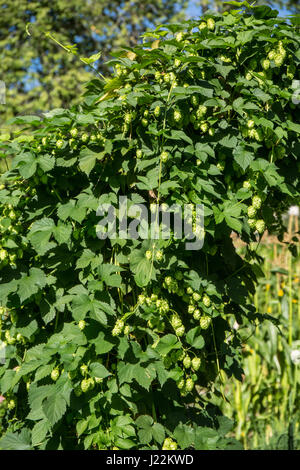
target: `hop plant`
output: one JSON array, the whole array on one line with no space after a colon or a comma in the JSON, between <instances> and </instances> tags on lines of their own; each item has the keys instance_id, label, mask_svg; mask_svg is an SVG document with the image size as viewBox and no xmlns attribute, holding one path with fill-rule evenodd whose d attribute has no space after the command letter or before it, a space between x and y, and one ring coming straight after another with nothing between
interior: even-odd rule
<instances>
[{"instance_id":1,"label":"hop plant","mask_svg":"<svg viewBox=\"0 0 300 470\"><path fill-rule=\"evenodd\" d=\"M78 324L78 326L80 330L84 330L86 325L86 322L84 320L80 320Z\"/></svg>"},{"instance_id":2,"label":"hop plant","mask_svg":"<svg viewBox=\"0 0 300 470\"><path fill-rule=\"evenodd\" d=\"M254 229L256 226L256 221L257 223L256 219L249 218L248 221L248 225L249 223L250 228Z\"/></svg>"},{"instance_id":3,"label":"hop plant","mask_svg":"<svg viewBox=\"0 0 300 470\"><path fill-rule=\"evenodd\" d=\"M243 182L243 188L247 189L251 189L251 185L250 181L247 180Z\"/></svg>"},{"instance_id":4,"label":"hop plant","mask_svg":"<svg viewBox=\"0 0 300 470\"><path fill-rule=\"evenodd\" d=\"M76 128L72 128L70 131L71 136L74 138L76 138L78 135L78 129Z\"/></svg>"},{"instance_id":5,"label":"hop plant","mask_svg":"<svg viewBox=\"0 0 300 470\"><path fill-rule=\"evenodd\" d=\"M180 110L174 110L173 114L173 118L176 123L180 122L182 119L182 114Z\"/></svg>"},{"instance_id":6,"label":"hop plant","mask_svg":"<svg viewBox=\"0 0 300 470\"><path fill-rule=\"evenodd\" d=\"M249 218L253 219L255 216L257 212L257 209L252 205L248 207L247 212Z\"/></svg>"},{"instance_id":7,"label":"hop plant","mask_svg":"<svg viewBox=\"0 0 300 470\"><path fill-rule=\"evenodd\" d=\"M252 205L256 210L260 209L262 201L260 197L258 196L254 196L252 200Z\"/></svg>"},{"instance_id":8,"label":"hop plant","mask_svg":"<svg viewBox=\"0 0 300 470\"><path fill-rule=\"evenodd\" d=\"M186 355L183 360L183 366L186 368L190 368L191 366L191 358L187 355Z\"/></svg>"},{"instance_id":9,"label":"hop plant","mask_svg":"<svg viewBox=\"0 0 300 470\"><path fill-rule=\"evenodd\" d=\"M187 392L191 392L192 391L194 387L194 383L193 379L189 378L186 381L185 388Z\"/></svg>"},{"instance_id":10,"label":"hop plant","mask_svg":"<svg viewBox=\"0 0 300 470\"><path fill-rule=\"evenodd\" d=\"M198 357L194 357L192 360L192 364L191 364L193 369L196 371L198 371L201 365L201 359Z\"/></svg>"},{"instance_id":11,"label":"hop plant","mask_svg":"<svg viewBox=\"0 0 300 470\"><path fill-rule=\"evenodd\" d=\"M169 153L167 151L163 151L160 156L162 162L164 163L168 161L169 157Z\"/></svg>"},{"instance_id":12,"label":"hop plant","mask_svg":"<svg viewBox=\"0 0 300 470\"><path fill-rule=\"evenodd\" d=\"M113 327L112 334L113 336L117 336L120 335L123 330L124 326L124 321L120 319L118 319L115 324L114 329Z\"/></svg>"},{"instance_id":13,"label":"hop plant","mask_svg":"<svg viewBox=\"0 0 300 470\"><path fill-rule=\"evenodd\" d=\"M175 450L177 449L177 445L176 441L174 441L170 438L166 438L163 443L162 450Z\"/></svg>"},{"instance_id":14,"label":"hop plant","mask_svg":"<svg viewBox=\"0 0 300 470\"><path fill-rule=\"evenodd\" d=\"M182 322L180 318L177 314L173 314L170 321L173 328L176 329L182 326Z\"/></svg>"},{"instance_id":15,"label":"hop plant","mask_svg":"<svg viewBox=\"0 0 300 470\"><path fill-rule=\"evenodd\" d=\"M161 109L160 106L156 106L154 110L154 113L155 117L159 117L161 113Z\"/></svg>"},{"instance_id":16,"label":"hop plant","mask_svg":"<svg viewBox=\"0 0 300 470\"><path fill-rule=\"evenodd\" d=\"M210 307L211 303L211 301L208 295L205 294L203 297L202 301L203 303L206 307Z\"/></svg>"},{"instance_id":17,"label":"hop plant","mask_svg":"<svg viewBox=\"0 0 300 470\"><path fill-rule=\"evenodd\" d=\"M193 314L193 318L197 321L200 319L201 315L201 313L199 309L196 309Z\"/></svg>"},{"instance_id":18,"label":"hop plant","mask_svg":"<svg viewBox=\"0 0 300 470\"><path fill-rule=\"evenodd\" d=\"M60 375L60 372L58 368L56 368L52 370L51 374L51 378L53 381L57 381Z\"/></svg>"},{"instance_id":19,"label":"hop plant","mask_svg":"<svg viewBox=\"0 0 300 470\"><path fill-rule=\"evenodd\" d=\"M90 387L90 383L89 379L83 379L81 382L80 386L83 393L85 393L89 391Z\"/></svg>"},{"instance_id":20,"label":"hop plant","mask_svg":"<svg viewBox=\"0 0 300 470\"><path fill-rule=\"evenodd\" d=\"M62 140L57 140L56 142L56 146L59 150L60 149L63 147L64 143L64 141Z\"/></svg>"},{"instance_id":21,"label":"hop plant","mask_svg":"<svg viewBox=\"0 0 300 470\"><path fill-rule=\"evenodd\" d=\"M207 23L205 21L201 21L198 28L199 28L199 31L203 31L203 30L207 29Z\"/></svg>"},{"instance_id":22,"label":"hop plant","mask_svg":"<svg viewBox=\"0 0 300 470\"><path fill-rule=\"evenodd\" d=\"M202 330L203 329L205 330L208 329L211 323L211 318L208 316L202 316L200 319L199 323Z\"/></svg>"},{"instance_id":23,"label":"hop plant","mask_svg":"<svg viewBox=\"0 0 300 470\"><path fill-rule=\"evenodd\" d=\"M210 18L207 21L207 28L212 31L215 29L215 23L214 19Z\"/></svg>"},{"instance_id":24,"label":"hop plant","mask_svg":"<svg viewBox=\"0 0 300 470\"><path fill-rule=\"evenodd\" d=\"M264 220L257 220L256 223L255 227L258 232L258 233L262 234L265 230L265 224Z\"/></svg>"},{"instance_id":25,"label":"hop plant","mask_svg":"<svg viewBox=\"0 0 300 470\"><path fill-rule=\"evenodd\" d=\"M175 329L175 332L178 337L182 337L185 333L185 327L183 325L179 326L179 327Z\"/></svg>"}]
</instances>

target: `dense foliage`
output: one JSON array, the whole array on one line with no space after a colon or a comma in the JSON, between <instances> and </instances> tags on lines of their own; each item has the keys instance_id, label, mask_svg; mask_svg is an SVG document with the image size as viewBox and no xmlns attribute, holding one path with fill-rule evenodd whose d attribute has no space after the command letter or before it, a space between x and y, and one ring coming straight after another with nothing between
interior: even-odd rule
<instances>
[{"instance_id":1,"label":"dense foliage","mask_svg":"<svg viewBox=\"0 0 300 470\"><path fill-rule=\"evenodd\" d=\"M248 301L248 294L254 294L261 260L251 244L266 230L283 233L280 214L291 201L299 200L299 125L293 100L293 82L300 57L298 31L267 7L248 8L243 12L207 13L201 20L169 25L144 34L144 45L121 50L108 65L114 67L115 76L103 81L96 79L90 82L79 106L70 110L54 109L43 118L24 116L14 120L32 132L17 137L3 147L3 156L14 156L12 170L4 175L0 193L1 213L1 338L6 344L6 360L0 371L4 436L0 442L0 448L170 449L193 447L197 449L238 447L238 443L226 437L232 424L210 403L210 395L223 395L223 388L216 387L216 379L234 376L241 380L240 356L241 338L234 324L246 321L254 325L265 317ZM205 236L203 248L197 251L185 250L185 240L173 236L168 240L99 239L96 232L98 204L109 203L117 207L120 195L127 196L129 205L142 202L157 211L160 204L204 204ZM248 245L242 258L232 243L232 230Z\"/></svg>"}]
</instances>

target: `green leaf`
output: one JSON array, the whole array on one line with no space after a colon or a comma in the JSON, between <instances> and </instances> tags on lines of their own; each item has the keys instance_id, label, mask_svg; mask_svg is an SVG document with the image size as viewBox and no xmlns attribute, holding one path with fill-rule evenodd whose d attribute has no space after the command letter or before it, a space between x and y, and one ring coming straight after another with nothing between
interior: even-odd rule
<instances>
[{"instance_id":1,"label":"green leaf","mask_svg":"<svg viewBox=\"0 0 300 470\"><path fill-rule=\"evenodd\" d=\"M254 155L249 152L244 148L240 146L233 151L233 153L234 159L239 166L245 171L253 160L254 160Z\"/></svg>"},{"instance_id":2,"label":"green leaf","mask_svg":"<svg viewBox=\"0 0 300 470\"><path fill-rule=\"evenodd\" d=\"M54 394L49 396L43 403L43 410L47 418L52 426L60 420L65 413L66 411L67 405L65 400L63 396L57 393Z\"/></svg>"},{"instance_id":3,"label":"green leaf","mask_svg":"<svg viewBox=\"0 0 300 470\"><path fill-rule=\"evenodd\" d=\"M32 450L30 435L30 431L26 429L22 429L20 433L12 433L10 432L4 435L0 440L0 449L5 450Z\"/></svg>"},{"instance_id":4,"label":"green leaf","mask_svg":"<svg viewBox=\"0 0 300 470\"><path fill-rule=\"evenodd\" d=\"M104 156L106 152L97 153L93 151L88 148L84 148L84 149L80 151L79 158L79 167L82 171L88 175L89 175L95 165L97 160L101 160Z\"/></svg>"},{"instance_id":5,"label":"green leaf","mask_svg":"<svg viewBox=\"0 0 300 470\"><path fill-rule=\"evenodd\" d=\"M34 426L32 430L32 446L36 446L40 444L44 441L49 430L49 424L46 420L42 420L37 422Z\"/></svg>"},{"instance_id":6,"label":"green leaf","mask_svg":"<svg viewBox=\"0 0 300 470\"><path fill-rule=\"evenodd\" d=\"M105 378L112 374L101 364L96 362L90 364L90 372L92 377Z\"/></svg>"},{"instance_id":7,"label":"green leaf","mask_svg":"<svg viewBox=\"0 0 300 470\"><path fill-rule=\"evenodd\" d=\"M172 334L168 334L164 336L163 336L158 343L155 348L162 356L166 356L171 350L180 348L180 344L176 336Z\"/></svg>"},{"instance_id":8,"label":"green leaf","mask_svg":"<svg viewBox=\"0 0 300 470\"><path fill-rule=\"evenodd\" d=\"M200 327L196 327L188 331L186 336L186 340L193 348L197 349L201 349L204 347L205 343L204 339L201 334L202 331Z\"/></svg>"},{"instance_id":9,"label":"green leaf","mask_svg":"<svg viewBox=\"0 0 300 470\"><path fill-rule=\"evenodd\" d=\"M181 449L184 449L190 447L193 443L195 439L195 433L194 429L187 425L182 423L181 423L175 428L174 433L174 437L178 443Z\"/></svg>"}]
</instances>

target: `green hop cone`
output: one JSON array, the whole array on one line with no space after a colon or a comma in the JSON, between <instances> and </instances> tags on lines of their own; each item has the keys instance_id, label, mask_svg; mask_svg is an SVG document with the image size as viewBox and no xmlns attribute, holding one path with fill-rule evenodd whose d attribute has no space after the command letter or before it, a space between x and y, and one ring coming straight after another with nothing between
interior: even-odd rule
<instances>
[{"instance_id":1,"label":"green hop cone","mask_svg":"<svg viewBox=\"0 0 300 470\"><path fill-rule=\"evenodd\" d=\"M193 318L197 321L200 319L201 315L200 310L198 309L196 309L193 314Z\"/></svg>"},{"instance_id":2,"label":"green hop cone","mask_svg":"<svg viewBox=\"0 0 300 470\"><path fill-rule=\"evenodd\" d=\"M179 123L182 119L182 114L180 110L176 109L175 109L173 113L173 118L176 123Z\"/></svg>"},{"instance_id":3,"label":"green hop cone","mask_svg":"<svg viewBox=\"0 0 300 470\"><path fill-rule=\"evenodd\" d=\"M60 149L63 147L64 143L64 141L62 140L57 140L56 142L56 146L59 150Z\"/></svg>"},{"instance_id":4,"label":"green hop cone","mask_svg":"<svg viewBox=\"0 0 300 470\"><path fill-rule=\"evenodd\" d=\"M258 232L258 233L262 234L265 230L265 224L264 220L260 219L262 220L257 220L255 227Z\"/></svg>"},{"instance_id":5,"label":"green hop cone","mask_svg":"<svg viewBox=\"0 0 300 470\"><path fill-rule=\"evenodd\" d=\"M52 370L51 374L51 378L53 381L57 381L60 375L59 369L57 368L56 368Z\"/></svg>"},{"instance_id":6,"label":"green hop cone","mask_svg":"<svg viewBox=\"0 0 300 470\"><path fill-rule=\"evenodd\" d=\"M254 196L252 200L252 205L256 210L260 209L262 201L260 197L258 196Z\"/></svg>"},{"instance_id":7,"label":"green hop cone","mask_svg":"<svg viewBox=\"0 0 300 470\"><path fill-rule=\"evenodd\" d=\"M170 450L170 447L173 442L174 441L170 438L166 438L163 443L162 450Z\"/></svg>"},{"instance_id":8,"label":"green hop cone","mask_svg":"<svg viewBox=\"0 0 300 470\"><path fill-rule=\"evenodd\" d=\"M202 330L203 329L205 330L208 329L211 323L211 318L208 316L202 316L200 319L199 323Z\"/></svg>"},{"instance_id":9,"label":"green hop cone","mask_svg":"<svg viewBox=\"0 0 300 470\"><path fill-rule=\"evenodd\" d=\"M131 123L132 119L132 114L130 113L126 113L124 117L125 124L126 123L128 124Z\"/></svg>"},{"instance_id":10,"label":"green hop cone","mask_svg":"<svg viewBox=\"0 0 300 470\"><path fill-rule=\"evenodd\" d=\"M161 76L161 73L158 71L156 71L154 77L155 75L155 80L158 80L156 81L160 80Z\"/></svg>"},{"instance_id":11,"label":"green hop cone","mask_svg":"<svg viewBox=\"0 0 300 470\"><path fill-rule=\"evenodd\" d=\"M154 113L155 117L159 117L161 113L161 109L160 106L156 106L154 110Z\"/></svg>"},{"instance_id":12,"label":"green hop cone","mask_svg":"<svg viewBox=\"0 0 300 470\"><path fill-rule=\"evenodd\" d=\"M163 151L160 156L161 160L163 163L167 162L169 157L169 153L167 151Z\"/></svg>"},{"instance_id":13,"label":"green hop cone","mask_svg":"<svg viewBox=\"0 0 300 470\"><path fill-rule=\"evenodd\" d=\"M8 256L8 254L6 250L5 249L1 249L0 252L0 261L4 261Z\"/></svg>"},{"instance_id":14,"label":"green hop cone","mask_svg":"<svg viewBox=\"0 0 300 470\"><path fill-rule=\"evenodd\" d=\"M84 364L83 363L80 367L80 372L82 376L83 376L87 375L88 371L88 366Z\"/></svg>"},{"instance_id":15,"label":"green hop cone","mask_svg":"<svg viewBox=\"0 0 300 470\"><path fill-rule=\"evenodd\" d=\"M83 393L89 392L88 391L90 388L90 384L89 379L83 379L81 382L80 386Z\"/></svg>"},{"instance_id":16,"label":"green hop cone","mask_svg":"<svg viewBox=\"0 0 300 470\"><path fill-rule=\"evenodd\" d=\"M189 314L193 314L195 310L195 306L190 304L188 307L188 312Z\"/></svg>"},{"instance_id":17,"label":"green hop cone","mask_svg":"<svg viewBox=\"0 0 300 470\"><path fill-rule=\"evenodd\" d=\"M78 326L80 330L84 330L86 325L86 322L84 320L80 320L78 323Z\"/></svg>"},{"instance_id":18,"label":"green hop cone","mask_svg":"<svg viewBox=\"0 0 300 470\"><path fill-rule=\"evenodd\" d=\"M205 294L203 297L202 301L203 303L206 307L210 307L211 303L210 298Z\"/></svg>"},{"instance_id":19,"label":"green hop cone","mask_svg":"<svg viewBox=\"0 0 300 470\"><path fill-rule=\"evenodd\" d=\"M198 95L192 95L191 99L191 103L193 107L195 107L199 105L199 99Z\"/></svg>"},{"instance_id":20,"label":"green hop cone","mask_svg":"<svg viewBox=\"0 0 300 470\"><path fill-rule=\"evenodd\" d=\"M152 252L149 250L148 249L145 253L145 255L146 259L151 260L152 256Z\"/></svg>"},{"instance_id":21,"label":"green hop cone","mask_svg":"<svg viewBox=\"0 0 300 470\"><path fill-rule=\"evenodd\" d=\"M261 61L261 63L263 70L268 70L270 67L270 61L269 59L265 59Z\"/></svg>"},{"instance_id":22,"label":"green hop cone","mask_svg":"<svg viewBox=\"0 0 300 470\"><path fill-rule=\"evenodd\" d=\"M183 41L185 35L184 32L178 32L175 37L176 41L179 42Z\"/></svg>"},{"instance_id":23,"label":"green hop cone","mask_svg":"<svg viewBox=\"0 0 300 470\"><path fill-rule=\"evenodd\" d=\"M183 378L181 379L177 382L177 387L180 391L181 390L185 387L185 381Z\"/></svg>"},{"instance_id":24,"label":"green hop cone","mask_svg":"<svg viewBox=\"0 0 300 470\"><path fill-rule=\"evenodd\" d=\"M192 360L192 367L195 371L199 370L199 369L201 365L201 359L198 357L194 357Z\"/></svg>"},{"instance_id":25,"label":"green hop cone","mask_svg":"<svg viewBox=\"0 0 300 470\"><path fill-rule=\"evenodd\" d=\"M119 318L116 322L114 327L112 331L112 336L118 336L122 333L124 326L124 321L120 319Z\"/></svg>"},{"instance_id":26,"label":"green hop cone","mask_svg":"<svg viewBox=\"0 0 300 470\"><path fill-rule=\"evenodd\" d=\"M254 229L256 226L256 221L257 223L256 219L250 218L248 219L248 223L250 227L250 228Z\"/></svg>"},{"instance_id":27,"label":"green hop cone","mask_svg":"<svg viewBox=\"0 0 300 470\"><path fill-rule=\"evenodd\" d=\"M16 405L15 400L11 399L11 401L10 399L7 405L7 408L10 410L14 409Z\"/></svg>"},{"instance_id":28,"label":"green hop cone","mask_svg":"<svg viewBox=\"0 0 300 470\"><path fill-rule=\"evenodd\" d=\"M124 328L124 335L128 335L130 332L130 326L128 325L127 324Z\"/></svg>"},{"instance_id":29,"label":"green hop cone","mask_svg":"<svg viewBox=\"0 0 300 470\"><path fill-rule=\"evenodd\" d=\"M251 183L250 182L246 180L246 181L243 182L243 188L248 189L252 188L251 187Z\"/></svg>"},{"instance_id":30,"label":"green hop cone","mask_svg":"<svg viewBox=\"0 0 300 470\"><path fill-rule=\"evenodd\" d=\"M207 122L204 122L200 124L200 128L203 133L206 133L208 131L209 127Z\"/></svg>"},{"instance_id":31,"label":"green hop cone","mask_svg":"<svg viewBox=\"0 0 300 470\"><path fill-rule=\"evenodd\" d=\"M173 328L175 329L181 327L182 323L182 322L179 316L175 314L173 314L170 321Z\"/></svg>"},{"instance_id":32,"label":"green hop cone","mask_svg":"<svg viewBox=\"0 0 300 470\"><path fill-rule=\"evenodd\" d=\"M197 119L200 119L206 115L207 111L207 107L203 105L201 105L197 108L196 113Z\"/></svg>"},{"instance_id":33,"label":"green hop cone","mask_svg":"<svg viewBox=\"0 0 300 470\"><path fill-rule=\"evenodd\" d=\"M180 327L176 328L175 332L178 337L182 337L185 333L185 328L182 324Z\"/></svg>"},{"instance_id":34,"label":"green hop cone","mask_svg":"<svg viewBox=\"0 0 300 470\"><path fill-rule=\"evenodd\" d=\"M253 206L252 205L248 207L247 212L249 218L253 219L255 216L257 212L257 209Z\"/></svg>"},{"instance_id":35,"label":"green hop cone","mask_svg":"<svg viewBox=\"0 0 300 470\"><path fill-rule=\"evenodd\" d=\"M156 260L160 262L161 260L162 262L163 256L163 252L162 250L158 250L156 253Z\"/></svg>"},{"instance_id":36,"label":"green hop cone","mask_svg":"<svg viewBox=\"0 0 300 470\"><path fill-rule=\"evenodd\" d=\"M72 128L70 131L71 136L74 138L76 138L78 136L78 132L77 128Z\"/></svg>"},{"instance_id":37,"label":"green hop cone","mask_svg":"<svg viewBox=\"0 0 300 470\"><path fill-rule=\"evenodd\" d=\"M187 355L186 355L183 360L183 366L186 368L190 368L191 366L191 358Z\"/></svg>"},{"instance_id":38,"label":"green hop cone","mask_svg":"<svg viewBox=\"0 0 300 470\"><path fill-rule=\"evenodd\" d=\"M89 140L89 135L87 133L83 133L81 137L81 141L85 143Z\"/></svg>"},{"instance_id":39,"label":"green hop cone","mask_svg":"<svg viewBox=\"0 0 300 470\"><path fill-rule=\"evenodd\" d=\"M212 31L215 29L215 23L214 19L210 18L207 21L207 28Z\"/></svg>"},{"instance_id":40,"label":"green hop cone","mask_svg":"<svg viewBox=\"0 0 300 470\"><path fill-rule=\"evenodd\" d=\"M280 54L276 54L274 58L274 62L277 67L281 67L284 61L284 57Z\"/></svg>"},{"instance_id":41,"label":"green hop cone","mask_svg":"<svg viewBox=\"0 0 300 470\"><path fill-rule=\"evenodd\" d=\"M268 58L269 60L273 60L275 59L276 51L272 50L268 53Z\"/></svg>"},{"instance_id":42,"label":"green hop cone","mask_svg":"<svg viewBox=\"0 0 300 470\"><path fill-rule=\"evenodd\" d=\"M190 378L189 377L186 381L185 388L187 392L191 392L193 390L194 386L194 381Z\"/></svg>"},{"instance_id":43,"label":"green hop cone","mask_svg":"<svg viewBox=\"0 0 300 470\"><path fill-rule=\"evenodd\" d=\"M176 445L178 444L174 441L173 440L169 447L169 450L177 450L178 445Z\"/></svg>"}]
</instances>

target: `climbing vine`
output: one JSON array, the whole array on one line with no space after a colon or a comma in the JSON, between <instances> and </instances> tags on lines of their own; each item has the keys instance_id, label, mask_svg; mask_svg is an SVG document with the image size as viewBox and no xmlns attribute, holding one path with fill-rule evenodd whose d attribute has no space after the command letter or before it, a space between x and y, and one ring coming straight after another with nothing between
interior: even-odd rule
<instances>
[{"instance_id":1,"label":"climbing vine","mask_svg":"<svg viewBox=\"0 0 300 470\"><path fill-rule=\"evenodd\" d=\"M208 12L199 20L161 26L144 34L142 45L117 51L107 66L113 69L112 77L89 81L79 106L69 109L53 109L42 116L19 116L12 121L25 129L2 143L1 157L13 156L13 166L3 177L0 191L1 231L0 267L1 339L5 347L5 359L0 369L2 449L184 449L239 448L240 444L227 436L233 424L213 405L213 395L226 397L224 383L233 376L241 380L240 356L243 326L271 320L264 312L257 312L251 301L258 277L262 274L256 248L265 229L283 236L281 216L289 204L299 200L299 110L294 100L296 72L300 57L299 30L268 7L250 7L247 2L233 2L239 9L222 14ZM192 221L194 232L204 236L202 249L186 250L186 237L179 238L173 230L168 238L99 237L99 206L107 204L115 208L118 216L120 196L127 197L128 208L143 203L154 216L154 224L161 229L160 208L193 204ZM246 255L242 258L232 242L233 231L247 244ZM204 228L195 224L195 208L201 204L204 211Z\"/></svg>"}]
</instances>

